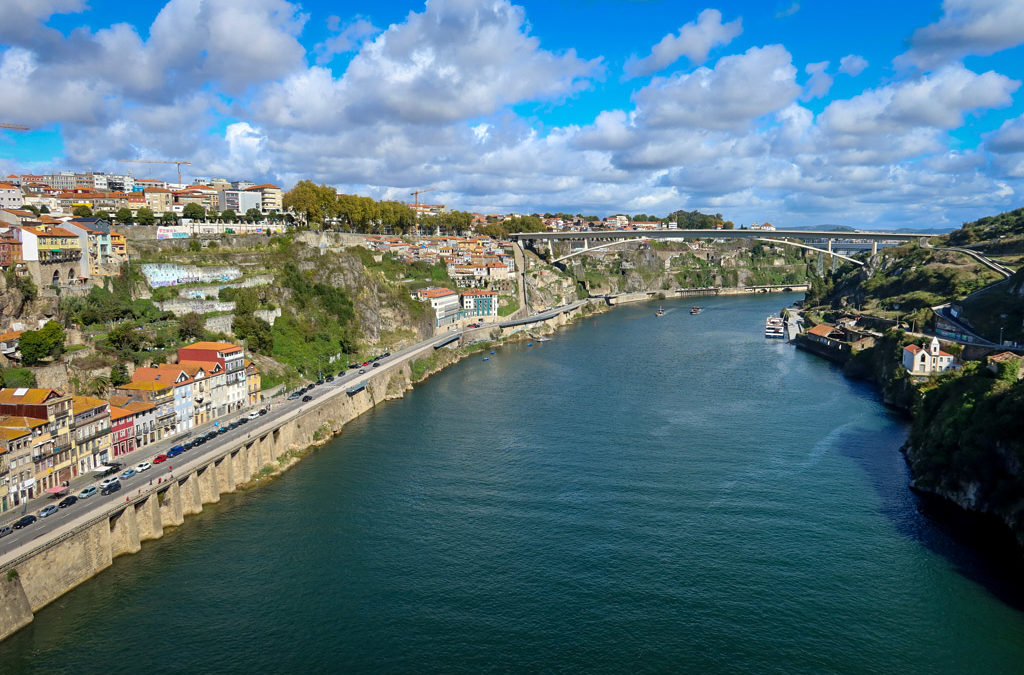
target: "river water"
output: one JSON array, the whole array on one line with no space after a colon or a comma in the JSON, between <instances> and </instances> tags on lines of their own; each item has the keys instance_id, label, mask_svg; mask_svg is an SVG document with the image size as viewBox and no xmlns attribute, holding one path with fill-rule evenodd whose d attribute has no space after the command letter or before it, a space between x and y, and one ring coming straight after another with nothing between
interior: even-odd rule
<instances>
[{"instance_id":1,"label":"river water","mask_svg":"<svg viewBox=\"0 0 1024 675\"><path fill-rule=\"evenodd\" d=\"M650 305L624 307L566 329L547 342L499 347L489 361L471 357L347 426L343 434L276 481L223 499L41 611L31 625L0 646L0 671L18 673L501 671L858 673L1019 672L1024 662L1024 615L1006 600L1005 585L978 557L919 515L898 450L908 431L867 386L846 380L829 363L762 337L764 317L785 302L782 296L704 299L705 312L692 317L683 302L669 302L661 319Z\"/></svg>"}]
</instances>

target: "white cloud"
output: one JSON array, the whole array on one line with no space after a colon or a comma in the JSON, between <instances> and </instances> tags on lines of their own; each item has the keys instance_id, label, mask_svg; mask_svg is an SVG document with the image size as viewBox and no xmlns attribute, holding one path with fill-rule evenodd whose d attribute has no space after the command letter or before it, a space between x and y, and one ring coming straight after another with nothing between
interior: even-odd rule
<instances>
[{"instance_id":1,"label":"white cloud","mask_svg":"<svg viewBox=\"0 0 1024 675\"><path fill-rule=\"evenodd\" d=\"M840 63L839 72L855 77L862 73L869 65L867 61L862 56L854 54L850 54L841 58Z\"/></svg>"},{"instance_id":2,"label":"white cloud","mask_svg":"<svg viewBox=\"0 0 1024 675\"><path fill-rule=\"evenodd\" d=\"M986 148L996 153L1011 153L1024 152L1024 115L1016 118L1005 121L998 130L987 137L985 143Z\"/></svg>"},{"instance_id":3,"label":"white cloud","mask_svg":"<svg viewBox=\"0 0 1024 675\"><path fill-rule=\"evenodd\" d=\"M333 59L335 55L357 50L366 39L381 31L367 19L360 16L342 28L339 17L331 16L328 20L329 29L337 34L316 45L314 50L317 55L315 62L319 65L327 64Z\"/></svg>"},{"instance_id":4,"label":"white cloud","mask_svg":"<svg viewBox=\"0 0 1024 675\"><path fill-rule=\"evenodd\" d=\"M678 35L668 34L652 48L650 55L642 58L630 57L624 65L625 75L629 77L641 77L655 73L676 62L680 56L686 56L691 63L698 65L705 62L712 48L727 44L742 33L742 22L740 18L723 25L721 12L714 9L706 9L698 15L697 20L683 25L679 30Z\"/></svg>"},{"instance_id":5,"label":"white cloud","mask_svg":"<svg viewBox=\"0 0 1024 675\"><path fill-rule=\"evenodd\" d=\"M960 59L968 55L988 55L1024 43L1024 3L1019 0L943 0L943 15L938 22L917 29L912 36L910 49L895 59L895 64L900 67L913 66L926 70Z\"/></svg>"},{"instance_id":6,"label":"white cloud","mask_svg":"<svg viewBox=\"0 0 1024 675\"><path fill-rule=\"evenodd\" d=\"M789 53L782 45L770 45L763 47L753 47L742 54L722 57L713 69L702 67L691 73L656 79L633 95L638 107L637 117L643 124L654 127L689 127L719 129L742 127L767 114L786 106L799 95L800 89L795 80L796 72Z\"/></svg>"},{"instance_id":7,"label":"white cloud","mask_svg":"<svg viewBox=\"0 0 1024 675\"><path fill-rule=\"evenodd\" d=\"M794 0L786 9L780 10L775 13L775 18L778 19L785 18L793 15L797 13L801 8L800 3L796 0Z\"/></svg>"},{"instance_id":8,"label":"white cloud","mask_svg":"<svg viewBox=\"0 0 1024 675\"><path fill-rule=\"evenodd\" d=\"M816 63L811 63L806 66L805 71L810 77L805 87L804 98L808 100L821 97L827 94L831 87L834 81L833 76L826 72L829 65L828 61Z\"/></svg>"}]
</instances>

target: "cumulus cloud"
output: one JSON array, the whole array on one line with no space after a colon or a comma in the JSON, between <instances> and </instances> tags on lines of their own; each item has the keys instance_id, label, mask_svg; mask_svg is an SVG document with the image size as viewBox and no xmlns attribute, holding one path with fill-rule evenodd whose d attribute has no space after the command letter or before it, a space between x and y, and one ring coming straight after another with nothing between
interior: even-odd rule
<instances>
[{"instance_id":1,"label":"cumulus cloud","mask_svg":"<svg viewBox=\"0 0 1024 675\"><path fill-rule=\"evenodd\" d=\"M787 105L801 93L795 80L796 74L789 52L780 45L769 45L764 47L754 47L741 54L721 58L713 70L702 66L692 73L675 75L669 78L656 78L634 95L638 118L646 125L657 127L694 127L714 129L727 129L745 126L752 121Z\"/></svg>"},{"instance_id":2,"label":"cumulus cloud","mask_svg":"<svg viewBox=\"0 0 1024 675\"><path fill-rule=\"evenodd\" d=\"M864 71L868 66L868 62L860 55L851 54L841 58L840 63L839 72L855 77Z\"/></svg>"},{"instance_id":3,"label":"cumulus cloud","mask_svg":"<svg viewBox=\"0 0 1024 675\"><path fill-rule=\"evenodd\" d=\"M810 77L805 87L803 98L807 100L821 97L827 94L835 79L826 71L829 65L828 61L816 63L810 63L805 67L805 71Z\"/></svg>"},{"instance_id":4,"label":"cumulus cloud","mask_svg":"<svg viewBox=\"0 0 1024 675\"><path fill-rule=\"evenodd\" d=\"M342 28L339 17L331 16L328 20L328 26L331 31L338 33L315 46L314 50L317 55L315 62L319 65L327 64L338 54L349 52L358 49L366 39L381 31L367 19L360 16Z\"/></svg>"},{"instance_id":5,"label":"cumulus cloud","mask_svg":"<svg viewBox=\"0 0 1024 675\"><path fill-rule=\"evenodd\" d=\"M712 48L727 44L742 33L742 20L739 18L723 25L721 12L714 9L706 9L698 15L697 20L683 25L680 29L678 35L668 34L652 48L651 54L643 58L631 57L625 62L624 71L626 76L632 78L653 74L676 62L682 56L686 56L691 63L699 65L705 62Z\"/></svg>"},{"instance_id":6,"label":"cumulus cloud","mask_svg":"<svg viewBox=\"0 0 1024 675\"><path fill-rule=\"evenodd\" d=\"M1024 153L1024 115L1004 122L998 130L988 136L985 141L986 148L996 153Z\"/></svg>"},{"instance_id":7,"label":"cumulus cloud","mask_svg":"<svg viewBox=\"0 0 1024 675\"><path fill-rule=\"evenodd\" d=\"M911 39L911 48L893 61L899 67L915 66L925 71L969 55L988 55L1024 43L1024 3L1017 0L943 0L943 15L937 22L917 29Z\"/></svg>"}]
</instances>

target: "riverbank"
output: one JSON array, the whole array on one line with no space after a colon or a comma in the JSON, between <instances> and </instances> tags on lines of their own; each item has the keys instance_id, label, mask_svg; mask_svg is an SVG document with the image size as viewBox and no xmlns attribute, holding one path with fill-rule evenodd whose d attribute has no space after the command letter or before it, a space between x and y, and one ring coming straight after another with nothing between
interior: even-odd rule
<instances>
[{"instance_id":1,"label":"riverbank","mask_svg":"<svg viewBox=\"0 0 1024 675\"><path fill-rule=\"evenodd\" d=\"M287 471L315 449L340 433L345 425L381 403L403 397L417 383L474 353L472 344L452 349L425 344L399 359L369 373L359 385L325 391L312 408L297 408L279 419L254 422L247 435L227 443L213 455L184 455L172 472L147 486L131 486L125 490L125 501L112 501L100 512L86 512L53 531L45 543L30 542L0 557L0 578L6 581L0 588L0 640L7 637L32 621L35 612L112 565L114 558L139 551L143 542L162 537L165 529L183 525L186 516L202 512L204 504L217 502L222 494L250 488ZM523 330L553 330L600 309L588 303L563 313L508 329L498 329L497 339L513 337ZM435 362L414 379L414 363L426 352Z\"/></svg>"}]
</instances>

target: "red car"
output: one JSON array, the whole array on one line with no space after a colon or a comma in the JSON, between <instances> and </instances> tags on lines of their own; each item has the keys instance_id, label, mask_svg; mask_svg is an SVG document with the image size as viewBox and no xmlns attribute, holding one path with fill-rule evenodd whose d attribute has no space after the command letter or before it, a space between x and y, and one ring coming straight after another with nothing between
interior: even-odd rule
<instances>
[{"instance_id":1,"label":"red car","mask_svg":"<svg viewBox=\"0 0 1024 675\"><path fill-rule=\"evenodd\" d=\"M152 464L156 464L165 462L168 458L166 454L161 454L157 456L152 460Z\"/></svg>"},{"instance_id":2,"label":"red car","mask_svg":"<svg viewBox=\"0 0 1024 675\"><path fill-rule=\"evenodd\" d=\"M371 362L367 361L363 363L362 366L367 366Z\"/></svg>"}]
</instances>

